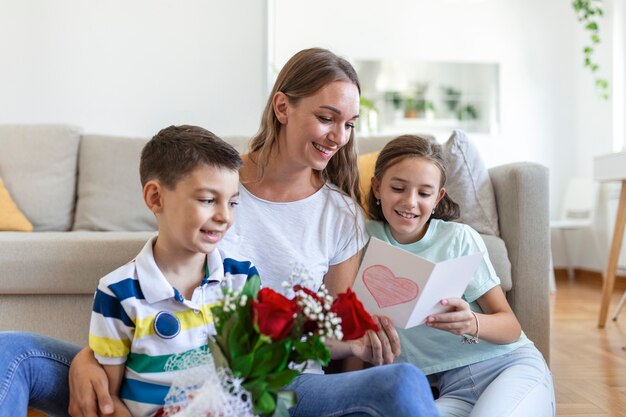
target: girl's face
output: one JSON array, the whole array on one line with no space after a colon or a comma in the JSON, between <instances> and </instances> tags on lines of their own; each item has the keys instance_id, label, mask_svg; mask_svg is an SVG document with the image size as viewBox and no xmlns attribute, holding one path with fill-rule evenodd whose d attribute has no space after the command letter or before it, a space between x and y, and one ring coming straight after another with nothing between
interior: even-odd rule
<instances>
[{"instance_id":1,"label":"girl's face","mask_svg":"<svg viewBox=\"0 0 626 417\"><path fill-rule=\"evenodd\" d=\"M434 209L445 193L445 189L440 188L441 172L436 164L424 158L416 157L408 157L388 167L384 172L380 182L373 176L372 181L372 186L375 197L380 201L383 214L390 227L394 239L401 244L413 243L421 239L427 230L427 223Z\"/></svg>"},{"instance_id":2,"label":"girl's face","mask_svg":"<svg viewBox=\"0 0 626 417\"><path fill-rule=\"evenodd\" d=\"M292 104L283 93L277 93L274 99L275 113L282 125L279 133L280 149L292 163L317 170L323 170L333 156L338 150L349 142L359 111L359 95L357 87L352 82L342 81L336 81L327 85L311 96L305 97Z\"/></svg>"}]
</instances>

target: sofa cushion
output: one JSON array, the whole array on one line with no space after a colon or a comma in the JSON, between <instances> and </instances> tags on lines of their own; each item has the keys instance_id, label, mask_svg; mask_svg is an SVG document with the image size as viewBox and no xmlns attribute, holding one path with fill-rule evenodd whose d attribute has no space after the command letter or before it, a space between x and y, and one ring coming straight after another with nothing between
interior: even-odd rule
<instances>
[{"instance_id":1,"label":"sofa cushion","mask_svg":"<svg viewBox=\"0 0 626 417\"><path fill-rule=\"evenodd\" d=\"M471 226L480 233L499 236L498 219L494 190L487 169L477 149L464 132L456 129L443 146L444 159L446 163L447 177L446 189L449 196L460 206L461 216L457 221Z\"/></svg>"},{"instance_id":2,"label":"sofa cushion","mask_svg":"<svg viewBox=\"0 0 626 417\"><path fill-rule=\"evenodd\" d=\"M0 179L0 231L10 231L31 232L33 228L32 224L28 220L15 204L5 187L1 177Z\"/></svg>"},{"instance_id":3,"label":"sofa cushion","mask_svg":"<svg viewBox=\"0 0 626 417\"><path fill-rule=\"evenodd\" d=\"M84 135L81 140L79 155L79 170L76 213L73 230L110 231L147 231L156 230L156 221L153 214L144 204L139 173L139 163L141 151L147 140L138 138L92 135Z\"/></svg>"},{"instance_id":4,"label":"sofa cushion","mask_svg":"<svg viewBox=\"0 0 626 417\"><path fill-rule=\"evenodd\" d=\"M66 231L71 227L74 208L76 181L77 158L80 136L80 129L74 126L45 124L7 125L0 125L0 174L15 203L32 224L35 231Z\"/></svg>"},{"instance_id":5,"label":"sofa cushion","mask_svg":"<svg viewBox=\"0 0 626 417\"><path fill-rule=\"evenodd\" d=\"M0 294L93 294L96 290L99 279L133 259L149 239L154 236L156 232L100 232L79 231L75 232L36 232L32 233L4 232L0 234Z\"/></svg>"}]
</instances>

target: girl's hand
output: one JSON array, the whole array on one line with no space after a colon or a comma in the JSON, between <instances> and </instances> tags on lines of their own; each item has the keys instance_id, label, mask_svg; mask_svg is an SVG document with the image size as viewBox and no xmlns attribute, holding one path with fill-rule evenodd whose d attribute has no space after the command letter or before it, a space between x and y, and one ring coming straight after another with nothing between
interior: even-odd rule
<instances>
[{"instance_id":1,"label":"girl's hand","mask_svg":"<svg viewBox=\"0 0 626 417\"><path fill-rule=\"evenodd\" d=\"M390 319L386 317L372 316L380 329L376 332L369 330L362 338L351 342L350 346L353 355L364 361L368 362L374 365L391 364L400 353L400 343L398 335Z\"/></svg>"},{"instance_id":2,"label":"girl's hand","mask_svg":"<svg viewBox=\"0 0 626 417\"><path fill-rule=\"evenodd\" d=\"M426 326L446 331L456 335L468 334L475 335L477 332L477 324L473 313L471 312L469 304L461 298L450 298L441 300L441 304L450 308L448 312L431 315L426 318L425 323Z\"/></svg>"}]
</instances>

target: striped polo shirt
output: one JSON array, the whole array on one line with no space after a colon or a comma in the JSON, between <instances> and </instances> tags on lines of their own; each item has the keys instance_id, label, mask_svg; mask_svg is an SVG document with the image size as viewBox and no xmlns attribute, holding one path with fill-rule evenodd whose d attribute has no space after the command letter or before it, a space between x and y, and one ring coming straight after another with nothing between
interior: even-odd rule
<instances>
[{"instance_id":1,"label":"striped polo shirt","mask_svg":"<svg viewBox=\"0 0 626 417\"><path fill-rule=\"evenodd\" d=\"M210 308L222 300L222 287L241 288L247 280L258 273L250 261L235 260L218 248L207 255L207 272L199 287L195 288L190 301L186 299L169 283L156 264L152 249L156 237L149 241L134 260L109 274L100 280L95 296L90 325L89 344L99 362L104 365L115 365L126 364L125 375L119 394L134 416L152 416L162 407L166 395L177 371L166 370L165 365L170 357L192 351L206 349L207 339L215 330Z\"/></svg>"}]
</instances>

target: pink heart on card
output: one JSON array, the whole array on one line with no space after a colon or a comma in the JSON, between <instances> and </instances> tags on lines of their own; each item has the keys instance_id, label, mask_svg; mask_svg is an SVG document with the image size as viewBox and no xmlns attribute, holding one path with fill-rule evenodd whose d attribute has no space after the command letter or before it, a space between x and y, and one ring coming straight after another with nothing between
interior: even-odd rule
<instances>
[{"instance_id":1,"label":"pink heart on card","mask_svg":"<svg viewBox=\"0 0 626 417\"><path fill-rule=\"evenodd\" d=\"M368 290L372 295L380 308L384 308L409 302L417 298L420 291L419 286L408 278L396 277L392 271L383 265L372 265L364 270L362 277L364 283Z\"/></svg>"}]
</instances>

